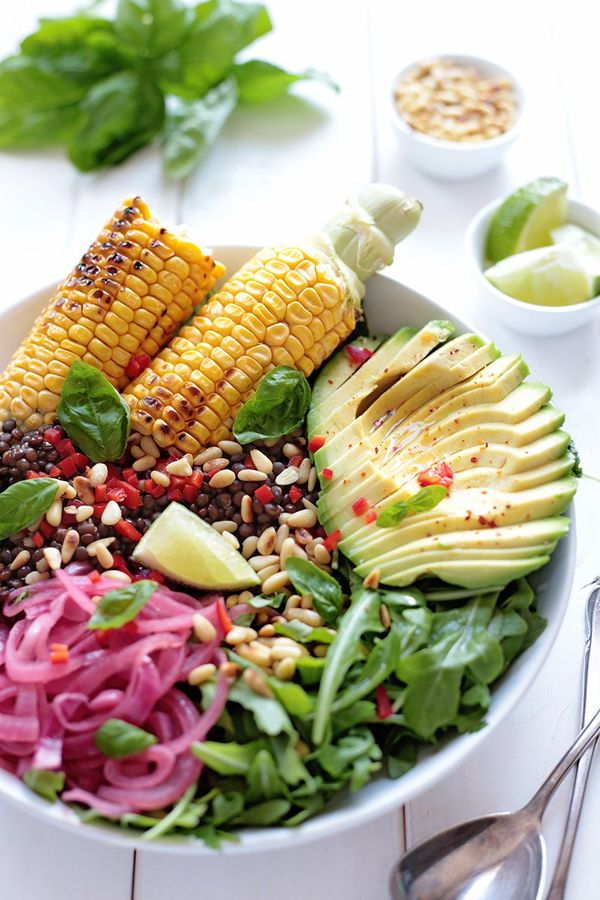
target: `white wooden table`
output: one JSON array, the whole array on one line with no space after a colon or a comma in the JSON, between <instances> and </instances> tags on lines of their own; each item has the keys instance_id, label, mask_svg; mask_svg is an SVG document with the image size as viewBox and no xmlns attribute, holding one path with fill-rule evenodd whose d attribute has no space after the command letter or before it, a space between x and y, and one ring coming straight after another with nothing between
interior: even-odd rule
<instances>
[{"instance_id":1,"label":"white wooden table","mask_svg":"<svg viewBox=\"0 0 600 900\"><path fill-rule=\"evenodd\" d=\"M600 474L596 451L599 445L600 343L597 325L562 338L537 340L521 336L482 316L465 263L462 240L469 219L485 202L538 175L556 174L569 182L573 193L600 207L595 80L588 73L597 45L595 22L586 0L506 0L497 6L460 0L407 4L394 0L304 0L303 4L269 0L277 31L263 41L258 54L296 69L312 66L328 70L343 88L339 98L320 86L304 86L295 98L235 116L199 171L181 185L164 181L156 149L146 150L118 169L86 177L77 175L60 153L0 154L0 303L12 301L65 272L116 205L127 194L142 193L168 222L186 221L204 243L260 243L309 232L356 187L372 179L394 182L424 201L423 224L398 255L395 275L480 326L507 351L521 350L536 376L551 383L589 473ZM584 479L578 495L578 566L570 607L556 645L531 691L490 739L447 780L400 811L328 842L279 853L275 862L235 856L224 869L221 858L193 860L105 847L52 832L12 808L0 806L0 900L154 900L174 896L208 897L217 889L222 900L326 900L387 900L390 869L404 846L465 817L515 806L525 801L575 734L578 716L585 585L598 571L600 557L596 552L600 485ZM389 117L389 86L394 72L413 58L451 50L496 58L518 73L529 99L528 126L502 167L478 180L458 185L434 181L416 172L400 155ZM596 877L597 835L600 830L600 764L589 787L567 900L595 900L599 894ZM9 53L39 15L69 12L75 0L21 0L0 11L0 53ZM564 790L548 814L548 834L555 841L565 806Z\"/></svg>"}]
</instances>

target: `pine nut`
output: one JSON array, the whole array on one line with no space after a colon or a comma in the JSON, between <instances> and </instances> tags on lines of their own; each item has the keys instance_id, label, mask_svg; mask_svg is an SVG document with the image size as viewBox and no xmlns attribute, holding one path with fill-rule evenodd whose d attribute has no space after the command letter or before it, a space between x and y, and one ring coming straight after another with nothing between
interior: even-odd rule
<instances>
[{"instance_id":1,"label":"pine nut","mask_svg":"<svg viewBox=\"0 0 600 900\"><path fill-rule=\"evenodd\" d=\"M372 589L376 590L379 585L380 576L381 574L380 569L375 568L367 575L363 581L363 585L365 588Z\"/></svg>"},{"instance_id":2,"label":"pine nut","mask_svg":"<svg viewBox=\"0 0 600 900\"><path fill-rule=\"evenodd\" d=\"M114 561L113 556L106 546L102 544L98 544L96 551L96 557L99 563L103 569L111 569L113 565Z\"/></svg>"},{"instance_id":3,"label":"pine nut","mask_svg":"<svg viewBox=\"0 0 600 900\"><path fill-rule=\"evenodd\" d=\"M89 479L83 476L76 476L73 480L73 486L75 489L79 498L86 504L93 504L95 501L95 496L90 483Z\"/></svg>"},{"instance_id":4,"label":"pine nut","mask_svg":"<svg viewBox=\"0 0 600 900\"><path fill-rule=\"evenodd\" d=\"M311 533L304 528L300 528L295 530L294 535L294 540L299 544L306 547L309 552L311 548L307 545L313 545L313 537Z\"/></svg>"},{"instance_id":5,"label":"pine nut","mask_svg":"<svg viewBox=\"0 0 600 900\"><path fill-rule=\"evenodd\" d=\"M258 552L262 555L270 555L273 551L275 545L276 533L275 528L271 526L265 529L258 539L257 548Z\"/></svg>"},{"instance_id":6,"label":"pine nut","mask_svg":"<svg viewBox=\"0 0 600 900\"><path fill-rule=\"evenodd\" d=\"M253 469L242 469L238 474L238 479L243 482L261 482L267 480L268 477L266 473Z\"/></svg>"},{"instance_id":7,"label":"pine nut","mask_svg":"<svg viewBox=\"0 0 600 900\"><path fill-rule=\"evenodd\" d=\"M249 559L256 551L258 541L258 537L255 535L251 535L243 541L242 548L242 554L245 559Z\"/></svg>"},{"instance_id":8,"label":"pine nut","mask_svg":"<svg viewBox=\"0 0 600 900\"><path fill-rule=\"evenodd\" d=\"M281 567L284 568L286 562L288 558L295 555L296 545L294 539L288 536L283 542L279 553Z\"/></svg>"},{"instance_id":9,"label":"pine nut","mask_svg":"<svg viewBox=\"0 0 600 900\"><path fill-rule=\"evenodd\" d=\"M314 610L299 608L301 609L291 609L283 614L289 620L297 619L312 627L319 627L323 625L324 621L320 615Z\"/></svg>"},{"instance_id":10,"label":"pine nut","mask_svg":"<svg viewBox=\"0 0 600 900\"><path fill-rule=\"evenodd\" d=\"M74 499L77 495L75 488L67 482L62 480L57 480L57 484L58 486L57 490L56 499L63 497L68 500Z\"/></svg>"},{"instance_id":11,"label":"pine nut","mask_svg":"<svg viewBox=\"0 0 600 900\"><path fill-rule=\"evenodd\" d=\"M56 548L50 547L45 549L44 547L43 554L49 568L53 571L61 568L62 561L60 551Z\"/></svg>"},{"instance_id":12,"label":"pine nut","mask_svg":"<svg viewBox=\"0 0 600 900\"><path fill-rule=\"evenodd\" d=\"M131 583L132 579L126 573L116 569L110 569L103 572L102 576L109 579L126 584Z\"/></svg>"},{"instance_id":13,"label":"pine nut","mask_svg":"<svg viewBox=\"0 0 600 900\"><path fill-rule=\"evenodd\" d=\"M223 520L218 522L213 523L212 527L217 531L221 533L226 532L234 533L238 527L234 520Z\"/></svg>"},{"instance_id":14,"label":"pine nut","mask_svg":"<svg viewBox=\"0 0 600 900\"><path fill-rule=\"evenodd\" d=\"M64 565L68 564L73 557L80 543L80 537L78 532L74 529L69 529L66 534L61 549L61 557Z\"/></svg>"},{"instance_id":15,"label":"pine nut","mask_svg":"<svg viewBox=\"0 0 600 900\"><path fill-rule=\"evenodd\" d=\"M234 606L239 602L237 594L232 594L227 597L226 602L225 600L227 609L231 609Z\"/></svg>"},{"instance_id":16,"label":"pine nut","mask_svg":"<svg viewBox=\"0 0 600 900\"><path fill-rule=\"evenodd\" d=\"M218 470L210 479L208 483L211 488L216 489L220 489L228 487L235 481L236 477L234 472L230 469L224 469L222 470Z\"/></svg>"},{"instance_id":17,"label":"pine nut","mask_svg":"<svg viewBox=\"0 0 600 900\"><path fill-rule=\"evenodd\" d=\"M101 523L110 526L115 525L122 517L122 513L121 508L117 502L111 499L107 504L101 515Z\"/></svg>"},{"instance_id":18,"label":"pine nut","mask_svg":"<svg viewBox=\"0 0 600 900\"><path fill-rule=\"evenodd\" d=\"M277 555L269 555L267 556L255 557L249 560L250 566L257 572L276 563L279 564L281 558Z\"/></svg>"},{"instance_id":19,"label":"pine nut","mask_svg":"<svg viewBox=\"0 0 600 900\"><path fill-rule=\"evenodd\" d=\"M9 567L10 571L15 571L29 562L31 555L29 551L25 549L22 549L13 560Z\"/></svg>"},{"instance_id":20,"label":"pine nut","mask_svg":"<svg viewBox=\"0 0 600 900\"><path fill-rule=\"evenodd\" d=\"M158 485L165 488L170 486L170 477L164 472L157 470L153 470L150 474L150 478Z\"/></svg>"},{"instance_id":21,"label":"pine nut","mask_svg":"<svg viewBox=\"0 0 600 900\"><path fill-rule=\"evenodd\" d=\"M205 616L200 613L195 613L192 618L192 623L195 636L196 636L201 643L208 642L215 639L217 635L214 625Z\"/></svg>"},{"instance_id":22,"label":"pine nut","mask_svg":"<svg viewBox=\"0 0 600 900\"><path fill-rule=\"evenodd\" d=\"M326 565L331 562L331 555L324 545L321 543L319 543L314 545L313 551L315 559L319 564Z\"/></svg>"},{"instance_id":23,"label":"pine nut","mask_svg":"<svg viewBox=\"0 0 600 900\"><path fill-rule=\"evenodd\" d=\"M266 578L262 583L262 590L263 594L268 595L280 592L279 591L290 583L290 579L288 573L285 571L280 571Z\"/></svg>"},{"instance_id":24,"label":"pine nut","mask_svg":"<svg viewBox=\"0 0 600 900\"><path fill-rule=\"evenodd\" d=\"M280 553L283 542L289 537L290 531L289 526L285 525L280 525L277 530L277 533L274 548L275 552Z\"/></svg>"},{"instance_id":25,"label":"pine nut","mask_svg":"<svg viewBox=\"0 0 600 900\"><path fill-rule=\"evenodd\" d=\"M270 647L270 655L272 660L277 661L287 658L292 658L296 659L306 655L307 652L300 646L295 647L288 644L281 644L277 641Z\"/></svg>"},{"instance_id":26,"label":"pine nut","mask_svg":"<svg viewBox=\"0 0 600 900\"><path fill-rule=\"evenodd\" d=\"M105 463L96 463L91 469L89 475L89 480L92 487L96 487L105 483L108 476L108 469Z\"/></svg>"},{"instance_id":27,"label":"pine nut","mask_svg":"<svg viewBox=\"0 0 600 900\"><path fill-rule=\"evenodd\" d=\"M254 629L242 626L233 626L225 636L224 640L230 645L234 646L256 640L257 636L257 633Z\"/></svg>"},{"instance_id":28,"label":"pine nut","mask_svg":"<svg viewBox=\"0 0 600 900\"><path fill-rule=\"evenodd\" d=\"M254 670L249 668L244 671L242 678L255 694L270 698L274 697L271 689L260 675Z\"/></svg>"},{"instance_id":29,"label":"pine nut","mask_svg":"<svg viewBox=\"0 0 600 900\"><path fill-rule=\"evenodd\" d=\"M298 470L293 467L286 467L275 479L275 483L280 486L285 486L290 485L298 481Z\"/></svg>"},{"instance_id":30,"label":"pine nut","mask_svg":"<svg viewBox=\"0 0 600 900\"><path fill-rule=\"evenodd\" d=\"M62 518L63 508L61 499L55 499L44 516L49 525L55 527L59 526Z\"/></svg>"},{"instance_id":31,"label":"pine nut","mask_svg":"<svg viewBox=\"0 0 600 900\"><path fill-rule=\"evenodd\" d=\"M141 438L140 445L145 454L153 456L159 459L160 455L160 450L150 435L146 435Z\"/></svg>"},{"instance_id":32,"label":"pine nut","mask_svg":"<svg viewBox=\"0 0 600 900\"><path fill-rule=\"evenodd\" d=\"M229 456L233 456L239 454L243 452L242 446L238 443L234 441L230 440L223 440L218 443L218 448L224 453Z\"/></svg>"},{"instance_id":33,"label":"pine nut","mask_svg":"<svg viewBox=\"0 0 600 900\"><path fill-rule=\"evenodd\" d=\"M274 665L274 671L275 675L282 680L291 680L294 676L296 669L296 662L292 657L286 656Z\"/></svg>"},{"instance_id":34,"label":"pine nut","mask_svg":"<svg viewBox=\"0 0 600 900\"><path fill-rule=\"evenodd\" d=\"M388 608L385 604L381 604L380 609L380 620L384 628L389 629L391 626L391 619L390 614Z\"/></svg>"},{"instance_id":35,"label":"pine nut","mask_svg":"<svg viewBox=\"0 0 600 900\"><path fill-rule=\"evenodd\" d=\"M36 570L40 573L47 572L49 568L48 561L44 558L42 558L36 562Z\"/></svg>"},{"instance_id":36,"label":"pine nut","mask_svg":"<svg viewBox=\"0 0 600 900\"><path fill-rule=\"evenodd\" d=\"M258 575L261 582L261 585L272 576L276 575L280 571L279 560L278 560L277 564L273 564L266 567L258 571Z\"/></svg>"},{"instance_id":37,"label":"pine nut","mask_svg":"<svg viewBox=\"0 0 600 900\"><path fill-rule=\"evenodd\" d=\"M266 667L270 664L271 656L269 648L261 644L256 640L249 643L240 643L236 648L237 653L244 658L262 667Z\"/></svg>"},{"instance_id":38,"label":"pine nut","mask_svg":"<svg viewBox=\"0 0 600 900\"><path fill-rule=\"evenodd\" d=\"M194 457L193 462L194 465L199 466L203 465L206 462L221 457L221 450L217 447L210 447L201 452Z\"/></svg>"},{"instance_id":39,"label":"pine nut","mask_svg":"<svg viewBox=\"0 0 600 900\"><path fill-rule=\"evenodd\" d=\"M253 594L250 590L245 590L240 593L238 597L238 603L246 603L253 598Z\"/></svg>"},{"instance_id":40,"label":"pine nut","mask_svg":"<svg viewBox=\"0 0 600 900\"><path fill-rule=\"evenodd\" d=\"M317 482L317 469L313 466L310 471L307 481L307 488L310 493L315 489Z\"/></svg>"},{"instance_id":41,"label":"pine nut","mask_svg":"<svg viewBox=\"0 0 600 900\"><path fill-rule=\"evenodd\" d=\"M249 495L244 495L241 502L240 511L241 517L243 522L247 524L253 522L254 516L253 508L252 499Z\"/></svg>"},{"instance_id":42,"label":"pine nut","mask_svg":"<svg viewBox=\"0 0 600 900\"><path fill-rule=\"evenodd\" d=\"M310 473L311 467L311 462L309 458L305 458L302 462L298 468L298 484L305 484L307 481Z\"/></svg>"},{"instance_id":43,"label":"pine nut","mask_svg":"<svg viewBox=\"0 0 600 900\"><path fill-rule=\"evenodd\" d=\"M288 515L287 522L288 526L296 528L304 528L309 529L315 526L317 522L317 517L315 512L310 509L305 509Z\"/></svg>"},{"instance_id":44,"label":"pine nut","mask_svg":"<svg viewBox=\"0 0 600 900\"><path fill-rule=\"evenodd\" d=\"M267 439L263 439L263 443L267 448L271 448L275 446L278 442L279 438L265 438Z\"/></svg>"},{"instance_id":45,"label":"pine nut","mask_svg":"<svg viewBox=\"0 0 600 900\"><path fill-rule=\"evenodd\" d=\"M235 679L240 674L241 668L237 663L232 662L228 661L220 665L219 672L225 677L229 679Z\"/></svg>"},{"instance_id":46,"label":"pine nut","mask_svg":"<svg viewBox=\"0 0 600 900\"><path fill-rule=\"evenodd\" d=\"M209 461L203 464L202 471L209 477L210 477L217 472L228 468L229 464L228 460L224 458L219 458L214 460Z\"/></svg>"},{"instance_id":47,"label":"pine nut","mask_svg":"<svg viewBox=\"0 0 600 900\"><path fill-rule=\"evenodd\" d=\"M286 612L292 609L301 607L301 596L294 594L289 596L286 602L285 609Z\"/></svg>"},{"instance_id":48,"label":"pine nut","mask_svg":"<svg viewBox=\"0 0 600 900\"><path fill-rule=\"evenodd\" d=\"M211 663L205 663L207 664L199 665L190 671L187 678L188 683L192 686L198 686L211 679L216 672L216 666Z\"/></svg>"},{"instance_id":49,"label":"pine nut","mask_svg":"<svg viewBox=\"0 0 600 900\"><path fill-rule=\"evenodd\" d=\"M227 531L223 531L222 536L234 549L239 550L240 544L238 540L233 533Z\"/></svg>"},{"instance_id":50,"label":"pine nut","mask_svg":"<svg viewBox=\"0 0 600 900\"><path fill-rule=\"evenodd\" d=\"M285 457L289 459L302 453L302 450L295 444L290 442L286 442L283 446L282 451Z\"/></svg>"},{"instance_id":51,"label":"pine nut","mask_svg":"<svg viewBox=\"0 0 600 900\"><path fill-rule=\"evenodd\" d=\"M185 456L166 464L165 470L171 475L185 478L191 476L193 471L189 459Z\"/></svg>"},{"instance_id":52,"label":"pine nut","mask_svg":"<svg viewBox=\"0 0 600 900\"><path fill-rule=\"evenodd\" d=\"M75 509L75 517L77 522L80 523L84 522L92 516L94 512L93 506L89 505L81 505Z\"/></svg>"},{"instance_id":53,"label":"pine nut","mask_svg":"<svg viewBox=\"0 0 600 900\"><path fill-rule=\"evenodd\" d=\"M143 472L147 471L155 466L157 461L156 457L148 455L145 455L133 462L132 467L135 472Z\"/></svg>"},{"instance_id":54,"label":"pine nut","mask_svg":"<svg viewBox=\"0 0 600 900\"><path fill-rule=\"evenodd\" d=\"M317 516L318 512L316 505L312 503L312 502L305 498L302 498L302 502L305 509L308 509L314 511Z\"/></svg>"},{"instance_id":55,"label":"pine nut","mask_svg":"<svg viewBox=\"0 0 600 900\"><path fill-rule=\"evenodd\" d=\"M273 470L273 463L271 459L259 449L255 448L250 451L250 456L257 470L270 475Z\"/></svg>"},{"instance_id":56,"label":"pine nut","mask_svg":"<svg viewBox=\"0 0 600 900\"><path fill-rule=\"evenodd\" d=\"M32 571L25 577L24 582L27 585L31 585L48 579L49 575L46 573L42 573L38 571Z\"/></svg>"},{"instance_id":57,"label":"pine nut","mask_svg":"<svg viewBox=\"0 0 600 900\"><path fill-rule=\"evenodd\" d=\"M93 557L97 555L98 546L102 546L106 548L112 544L115 540L114 537L100 539L91 543L86 547L88 555Z\"/></svg>"},{"instance_id":58,"label":"pine nut","mask_svg":"<svg viewBox=\"0 0 600 900\"><path fill-rule=\"evenodd\" d=\"M141 459L145 455L141 447L136 445L132 445L130 449L131 454L134 459Z\"/></svg>"},{"instance_id":59,"label":"pine nut","mask_svg":"<svg viewBox=\"0 0 600 900\"><path fill-rule=\"evenodd\" d=\"M273 625L267 624L260 629L258 633L260 637L273 637L276 633Z\"/></svg>"},{"instance_id":60,"label":"pine nut","mask_svg":"<svg viewBox=\"0 0 600 900\"><path fill-rule=\"evenodd\" d=\"M304 595L301 599L301 608L306 609L313 609L313 598L309 595Z\"/></svg>"}]
</instances>

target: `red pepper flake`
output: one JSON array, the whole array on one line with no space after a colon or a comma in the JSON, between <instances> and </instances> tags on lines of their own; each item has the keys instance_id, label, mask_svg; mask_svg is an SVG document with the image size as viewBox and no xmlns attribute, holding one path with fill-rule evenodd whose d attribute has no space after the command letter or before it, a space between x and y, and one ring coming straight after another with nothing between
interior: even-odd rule
<instances>
[{"instance_id":1,"label":"red pepper flake","mask_svg":"<svg viewBox=\"0 0 600 900\"><path fill-rule=\"evenodd\" d=\"M69 648L67 644L61 643L51 643L50 648L50 662L53 664L59 664L69 662Z\"/></svg>"},{"instance_id":2,"label":"red pepper flake","mask_svg":"<svg viewBox=\"0 0 600 900\"><path fill-rule=\"evenodd\" d=\"M361 496L355 500L352 504L352 510L355 516L359 517L367 512L369 507L368 500L367 502L366 498Z\"/></svg>"},{"instance_id":3,"label":"red pepper flake","mask_svg":"<svg viewBox=\"0 0 600 900\"><path fill-rule=\"evenodd\" d=\"M274 496L273 492L269 486L263 483L259 488L255 490L254 495L262 504L266 504L272 500Z\"/></svg>"},{"instance_id":4,"label":"red pepper flake","mask_svg":"<svg viewBox=\"0 0 600 900\"><path fill-rule=\"evenodd\" d=\"M478 457L476 456L474 456L470 458L470 462L474 464L476 464L478 461Z\"/></svg>"},{"instance_id":5,"label":"red pepper flake","mask_svg":"<svg viewBox=\"0 0 600 900\"><path fill-rule=\"evenodd\" d=\"M62 433L60 428L51 427L44 430L44 440L50 443L55 447L62 438Z\"/></svg>"},{"instance_id":6,"label":"red pepper flake","mask_svg":"<svg viewBox=\"0 0 600 900\"><path fill-rule=\"evenodd\" d=\"M141 540L142 535L135 527L132 523L124 519L120 519L113 527L120 535L129 540L138 542L137 541Z\"/></svg>"},{"instance_id":7,"label":"red pepper flake","mask_svg":"<svg viewBox=\"0 0 600 900\"><path fill-rule=\"evenodd\" d=\"M147 368L151 361L150 355L143 353L131 358L127 366L125 371L128 377L132 379L136 378L143 370Z\"/></svg>"},{"instance_id":8,"label":"red pepper flake","mask_svg":"<svg viewBox=\"0 0 600 900\"><path fill-rule=\"evenodd\" d=\"M440 462L424 470L417 475L417 481L422 486L439 485L450 488L454 480L454 472L451 466L445 462Z\"/></svg>"},{"instance_id":9,"label":"red pepper flake","mask_svg":"<svg viewBox=\"0 0 600 900\"><path fill-rule=\"evenodd\" d=\"M303 454L296 454L289 459L288 467L292 467L299 468L305 458Z\"/></svg>"},{"instance_id":10,"label":"red pepper flake","mask_svg":"<svg viewBox=\"0 0 600 900\"><path fill-rule=\"evenodd\" d=\"M333 470L330 468L326 467L322 469L322 473L321 473L324 479L329 480L333 478L334 474Z\"/></svg>"},{"instance_id":11,"label":"red pepper flake","mask_svg":"<svg viewBox=\"0 0 600 900\"><path fill-rule=\"evenodd\" d=\"M365 347L361 347L354 345L348 345L343 349L351 362L356 365L361 365L373 356L373 351Z\"/></svg>"},{"instance_id":12,"label":"red pepper flake","mask_svg":"<svg viewBox=\"0 0 600 900\"><path fill-rule=\"evenodd\" d=\"M326 436L322 435L315 435L308 441L308 448L309 452L314 453L323 447L326 441Z\"/></svg>"},{"instance_id":13,"label":"red pepper flake","mask_svg":"<svg viewBox=\"0 0 600 900\"><path fill-rule=\"evenodd\" d=\"M218 599L216 608L217 612L217 615L221 628L225 635L233 628L233 624L225 608L222 598Z\"/></svg>"},{"instance_id":14,"label":"red pepper flake","mask_svg":"<svg viewBox=\"0 0 600 900\"><path fill-rule=\"evenodd\" d=\"M60 455L60 456L64 458L72 456L76 452L75 447L70 439L66 438L57 441L56 445L56 449Z\"/></svg>"},{"instance_id":15,"label":"red pepper flake","mask_svg":"<svg viewBox=\"0 0 600 900\"><path fill-rule=\"evenodd\" d=\"M377 715L378 719L383 720L393 715L393 707L389 696L383 684L380 684L376 689L375 693L377 708Z\"/></svg>"},{"instance_id":16,"label":"red pepper flake","mask_svg":"<svg viewBox=\"0 0 600 900\"><path fill-rule=\"evenodd\" d=\"M88 574L88 578L90 582L94 584L98 582L99 581L101 577L99 572L95 570L93 570Z\"/></svg>"},{"instance_id":17,"label":"red pepper flake","mask_svg":"<svg viewBox=\"0 0 600 900\"><path fill-rule=\"evenodd\" d=\"M371 510L364 516L364 520L365 524L371 524L376 521L376 520L378 516L377 512L373 510Z\"/></svg>"},{"instance_id":18,"label":"red pepper flake","mask_svg":"<svg viewBox=\"0 0 600 900\"><path fill-rule=\"evenodd\" d=\"M323 546L330 552L337 549L339 543L342 537L340 529L333 532L326 537L323 542Z\"/></svg>"},{"instance_id":19,"label":"red pepper flake","mask_svg":"<svg viewBox=\"0 0 600 900\"><path fill-rule=\"evenodd\" d=\"M300 501L303 496L303 492L296 485L292 485L288 492L288 497L292 503L296 504Z\"/></svg>"},{"instance_id":20,"label":"red pepper flake","mask_svg":"<svg viewBox=\"0 0 600 900\"><path fill-rule=\"evenodd\" d=\"M34 544L39 550L44 544L44 537L40 531L36 531L33 535L32 538Z\"/></svg>"}]
</instances>

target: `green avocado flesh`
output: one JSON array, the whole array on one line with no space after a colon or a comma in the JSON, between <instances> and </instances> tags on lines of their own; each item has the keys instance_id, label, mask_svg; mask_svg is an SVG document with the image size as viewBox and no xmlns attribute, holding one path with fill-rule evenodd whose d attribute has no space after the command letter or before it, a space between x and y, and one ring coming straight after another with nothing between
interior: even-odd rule
<instances>
[{"instance_id":1,"label":"green avocado flesh","mask_svg":"<svg viewBox=\"0 0 600 900\"><path fill-rule=\"evenodd\" d=\"M519 354L503 355L494 345L471 333L449 340L453 331L440 329L445 323L431 322L416 334L403 329L383 344L366 363L315 404L309 415L314 433L326 436L325 444L314 456L321 483L318 507L320 521L328 532L341 531L340 549L354 564L361 578L378 569L382 583L403 587L423 577L434 576L465 589L504 585L543 566L569 527L565 512L576 490L568 433L560 430L565 416L550 403L551 391L546 385L527 379L528 369ZM443 462L450 466L454 477L447 496L431 510L410 514L393 527L381 528L371 519L389 505L412 498L421 488L420 472ZM333 477L324 479L322 468L332 469ZM365 508L372 514L365 520Z\"/></svg>"}]
</instances>

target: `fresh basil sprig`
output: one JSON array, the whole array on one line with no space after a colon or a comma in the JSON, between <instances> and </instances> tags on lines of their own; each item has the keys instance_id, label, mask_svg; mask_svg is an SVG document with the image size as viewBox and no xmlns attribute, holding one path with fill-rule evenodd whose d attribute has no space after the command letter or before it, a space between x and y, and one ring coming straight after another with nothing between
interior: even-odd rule
<instances>
[{"instance_id":1,"label":"fresh basil sprig","mask_svg":"<svg viewBox=\"0 0 600 900\"><path fill-rule=\"evenodd\" d=\"M237 440L242 444L250 443L257 440L278 438L300 427L303 422L311 401L311 389L303 373L288 366L277 366L263 376L253 397L242 406L237 415L233 427L233 432Z\"/></svg>"},{"instance_id":2,"label":"fresh basil sprig","mask_svg":"<svg viewBox=\"0 0 600 900\"><path fill-rule=\"evenodd\" d=\"M96 732L94 736L94 744L100 752L111 758L120 758L137 754L158 742L156 736L121 719L115 718L106 721Z\"/></svg>"},{"instance_id":3,"label":"fresh basil sprig","mask_svg":"<svg viewBox=\"0 0 600 900\"><path fill-rule=\"evenodd\" d=\"M336 579L319 568L312 562L294 557L290 557L286 562L286 569L297 592L302 595L310 595L313 600L313 606L328 624L334 624L338 619L343 605L343 595L340 585Z\"/></svg>"},{"instance_id":4,"label":"fresh basil sprig","mask_svg":"<svg viewBox=\"0 0 600 900\"><path fill-rule=\"evenodd\" d=\"M88 623L88 628L101 630L116 629L133 620L143 608L159 586L155 581L143 579L118 589L107 592L100 600Z\"/></svg>"},{"instance_id":5,"label":"fresh basil sprig","mask_svg":"<svg viewBox=\"0 0 600 900\"><path fill-rule=\"evenodd\" d=\"M65 782L65 773L36 768L31 768L23 774L23 779L30 789L46 799L52 802L56 801L60 792L63 790Z\"/></svg>"},{"instance_id":6,"label":"fresh basil sprig","mask_svg":"<svg viewBox=\"0 0 600 900\"><path fill-rule=\"evenodd\" d=\"M401 500L386 507L379 515L376 521L376 525L383 528L394 527L401 522L408 516L430 510L439 504L448 494L447 488L441 485L431 485L423 488L411 497L405 500Z\"/></svg>"},{"instance_id":7,"label":"fresh basil sprig","mask_svg":"<svg viewBox=\"0 0 600 900\"><path fill-rule=\"evenodd\" d=\"M58 409L59 421L69 436L82 451L94 462L117 460L122 456L125 449L130 427L130 411L126 402L99 370L77 359L72 364L62 389Z\"/></svg>"},{"instance_id":8,"label":"fresh basil sprig","mask_svg":"<svg viewBox=\"0 0 600 900\"><path fill-rule=\"evenodd\" d=\"M0 494L0 541L36 523L50 507L56 496L58 485L56 479L46 478L36 478L15 483Z\"/></svg>"}]
</instances>

